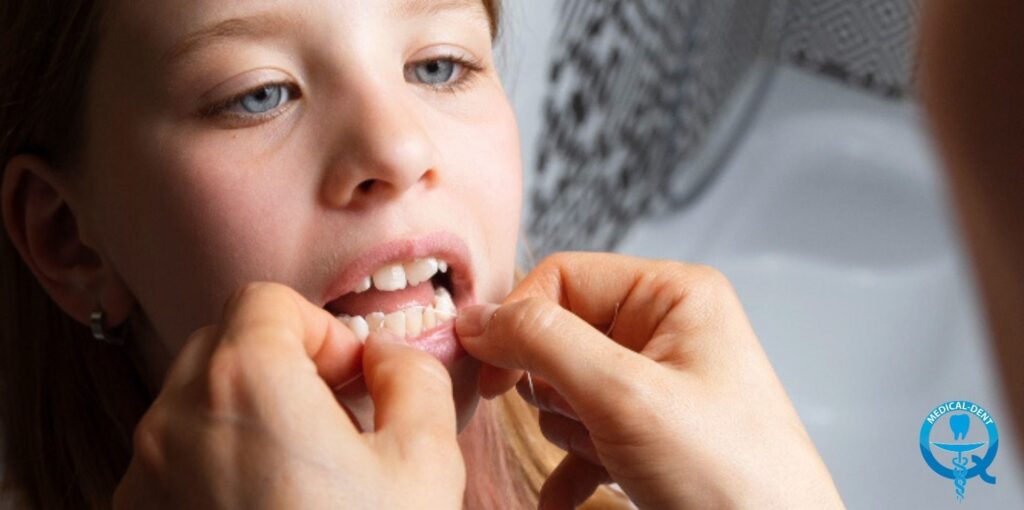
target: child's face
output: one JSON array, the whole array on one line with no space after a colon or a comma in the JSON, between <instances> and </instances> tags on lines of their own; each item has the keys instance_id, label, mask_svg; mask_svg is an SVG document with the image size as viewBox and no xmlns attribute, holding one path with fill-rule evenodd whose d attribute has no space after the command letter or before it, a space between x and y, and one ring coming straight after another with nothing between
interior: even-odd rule
<instances>
[{"instance_id":1,"label":"child's face","mask_svg":"<svg viewBox=\"0 0 1024 510\"><path fill-rule=\"evenodd\" d=\"M481 1L398 0L258 1L183 0L172 2L146 0L114 2L106 20L89 91L84 161L88 224L102 240L102 250L146 314L147 328L140 341L156 381L192 330L218 320L225 299L247 281L268 280L289 284L317 305L325 306L335 281L352 263L384 242L415 240L429 234L448 233L466 245L475 301L501 301L511 288L521 200L521 167L516 123L493 65L488 19ZM476 362L465 359L451 366L462 415L475 403ZM231 18L238 18L208 33L202 30ZM463 306L470 296L454 296Z\"/></svg>"}]
</instances>

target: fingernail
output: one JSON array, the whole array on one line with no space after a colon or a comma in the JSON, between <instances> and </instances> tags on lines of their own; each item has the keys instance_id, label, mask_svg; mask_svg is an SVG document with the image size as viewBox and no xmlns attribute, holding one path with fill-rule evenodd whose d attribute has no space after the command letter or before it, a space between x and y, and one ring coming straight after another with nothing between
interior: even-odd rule
<instances>
[{"instance_id":1,"label":"fingernail","mask_svg":"<svg viewBox=\"0 0 1024 510\"><path fill-rule=\"evenodd\" d=\"M462 310L456 320L455 326L456 332L459 337L474 337L479 336L484 333L487 324L499 306L494 304L482 304L469 307Z\"/></svg>"}]
</instances>

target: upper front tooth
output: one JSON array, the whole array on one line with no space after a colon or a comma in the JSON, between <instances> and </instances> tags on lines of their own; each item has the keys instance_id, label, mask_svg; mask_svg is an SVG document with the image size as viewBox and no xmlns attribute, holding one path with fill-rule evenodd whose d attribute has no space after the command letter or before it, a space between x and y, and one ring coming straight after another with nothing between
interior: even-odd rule
<instances>
[{"instance_id":1,"label":"upper front tooth","mask_svg":"<svg viewBox=\"0 0 1024 510\"><path fill-rule=\"evenodd\" d=\"M438 270L443 273L447 273L448 269L448 265L447 262L443 261L439 261L438 264Z\"/></svg>"},{"instance_id":2,"label":"upper front tooth","mask_svg":"<svg viewBox=\"0 0 1024 510\"><path fill-rule=\"evenodd\" d=\"M400 264L393 264L381 268L374 273L372 277L374 287L379 290L384 291L391 291L405 289L407 280L404 267Z\"/></svg>"},{"instance_id":3,"label":"upper front tooth","mask_svg":"<svg viewBox=\"0 0 1024 510\"><path fill-rule=\"evenodd\" d=\"M354 292L359 293L364 292L370 289L372 284L370 276L366 276L358 285Z\"/></svg>"},{"instance_id":4,"label":"upper front tooth","mask_svg":"<svg viewBox=\"0 0 1024 510\"><path fill-rule=\"evenodd\" d=\"M410 286L415 286L430 279L437 273L439 265L438 260L432 257L420 259L404 265L405 275Z\"/></svg>"}]
</instances>

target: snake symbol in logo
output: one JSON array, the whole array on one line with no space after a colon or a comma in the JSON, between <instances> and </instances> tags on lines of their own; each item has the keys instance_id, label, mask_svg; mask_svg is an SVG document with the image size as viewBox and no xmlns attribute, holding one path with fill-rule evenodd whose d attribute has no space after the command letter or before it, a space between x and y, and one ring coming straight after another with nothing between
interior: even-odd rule
<instances>
[{"instance_id":1,"label":"snake symbol in logo","mask_svg":"<svg viewBox=\"0 0 1024 510\"><path fill-rule=\"evenodd\" d=\"M998 448L998 433L994 419L984 408L969 401L949 401L934 408L924 420L920 433L920 448L924 459L931 469L941 476L953 480L957 499L963 501L965 494L967 481L972 478L979 477L988 484L996 484L996 478L987 472L995 458ZM977 420L984 426L987 433L987 441L969 440L968 435L972 420ZM939 450L940 457L947 458L953 453L950 465L942 464L932 448ZM941 422L945 422L950 432L947 436L944 427L934 427ZM947 442L932 439L949 438L953 441ZM977 454L987 445L983 457ZM970 459L965 455L970 453Z\"/></svg>"}]
</instances>

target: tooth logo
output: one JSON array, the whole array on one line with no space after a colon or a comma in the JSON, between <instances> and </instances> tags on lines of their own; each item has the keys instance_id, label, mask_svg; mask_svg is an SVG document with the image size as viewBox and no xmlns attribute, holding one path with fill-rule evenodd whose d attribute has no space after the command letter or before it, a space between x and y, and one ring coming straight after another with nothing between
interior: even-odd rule
<instances>
[{"instance_id":1,"label":"tooth logo","mask_svg":"<svg viewBox=\"0 0 1024 510\"><path fill-rule=\"evenodd\" d=\"M938 474L953 481L956 498L960 501L964 500L967 480L978 476L988 484L996 484L996 478L987 472L995 458L998 448L998 433L994 419L984 408L969 401L948 401L935 407L926 417L922 425L919 441L921 453L929 467ZM984 431L970 435L971 422L976 420L984 427ZM941 462L939 458L951 460L949 464Z\"/></svg>"},{"instance_id":2,"label":"tooth logo","mask_svg":"<svg viewBox=\"0 0 1024 510\"><path fill-rule=\"evenodd\" d=\"M949 425L953 433L954 440L965 440L970 426L970 420L969 415L963 414L958 414L956 415L951 415L949 419Z\"/></svg>"}]
</instances>

